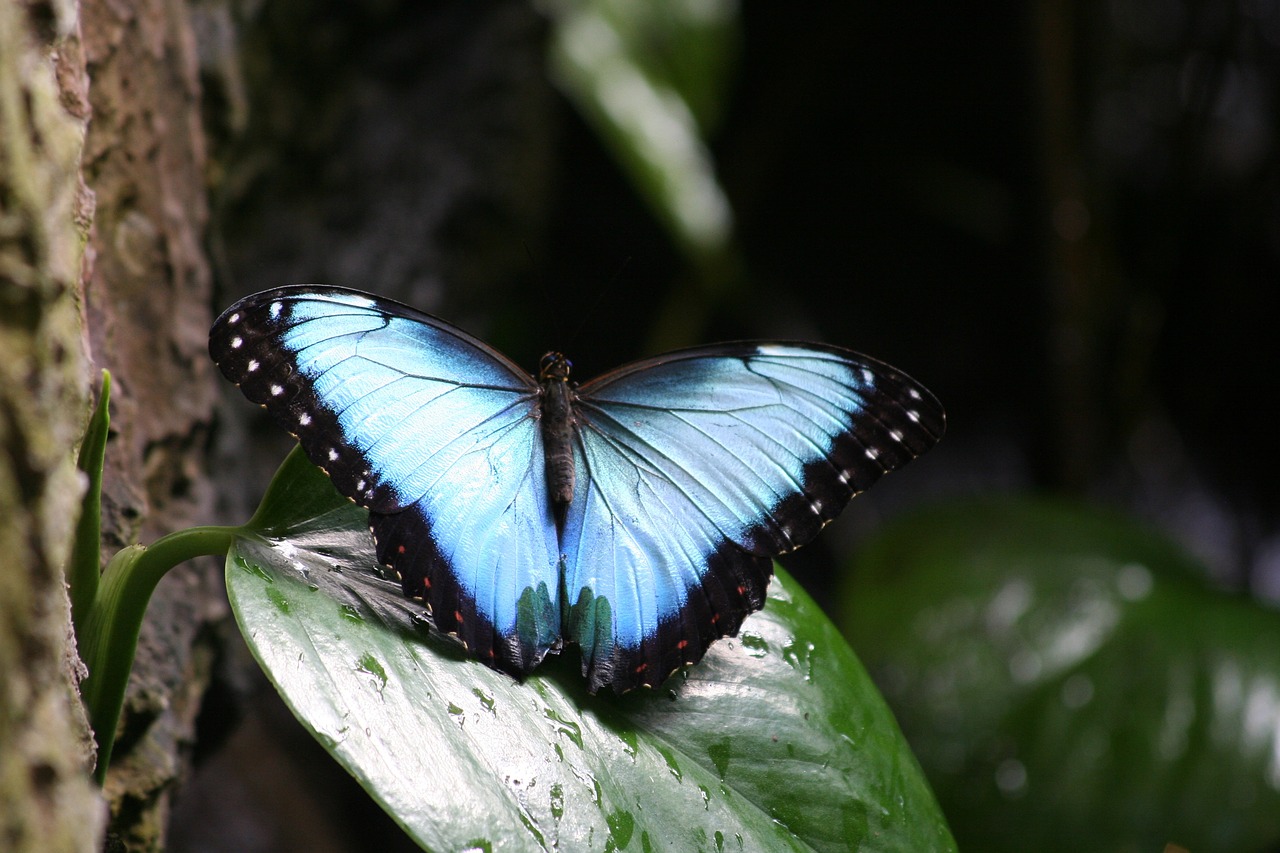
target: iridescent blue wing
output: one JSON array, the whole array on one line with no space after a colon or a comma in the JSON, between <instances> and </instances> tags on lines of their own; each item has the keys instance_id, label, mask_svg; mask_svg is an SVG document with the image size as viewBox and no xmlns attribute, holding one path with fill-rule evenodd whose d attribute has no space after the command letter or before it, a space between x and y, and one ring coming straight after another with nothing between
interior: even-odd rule
<instances>
[{"instance_id":1,"label":"iridescent blue wing","mask_svg":"<svg viewBox=\"0 0 1280 853\"><path fill-rule=\"evenodd\" d=\"M368 509L379 560L398 573L406 595L424 600L436 628L459 637L474 654L495 667L517 674L529 672L559 640L559 550L545 482L544 451L537 419L539 388L532 378L490 347L443 321L394 302L334 287L288 287L257 294L232 305L215 323L210 336L210 353L225 375L297 437L312 462L328 473L339 491Z\"/></svg>"},{"instance_id":2,"label":"iridescent blue wing","mask_svg":"<svg viewBox=\"0 0 1280 853\"><path fill-rule=\"evenodd\" d=\"M844 349L810 344L744 343L685 350L627 366L578 388L575 408L577 492L567 513L563 538L567 603L565 638L582 646L584 672L593 691L608 683L617 691L661 683L674 669L698 661L713 640L736 632L746 615L762 606L774 558L806 543L859 492L935 444L945 429L945 416L936 399L912 379L891 367Z\"/></svg>"}]
</instances>

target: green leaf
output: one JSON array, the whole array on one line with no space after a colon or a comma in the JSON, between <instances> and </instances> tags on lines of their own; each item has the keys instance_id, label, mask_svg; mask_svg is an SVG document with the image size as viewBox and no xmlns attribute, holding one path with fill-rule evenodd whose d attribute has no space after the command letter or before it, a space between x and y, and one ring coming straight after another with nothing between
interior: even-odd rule
<instances>
[{"instance_id":1,"label":"green leaf","mask_svg":"<svg viewBox=\"0 0 1280 853\"><path fill-rule=\"evenodd\" d=\"M111 381L110 372L103 369L98 400L88 422L78 455L77 468L86 475L87 485L77 525L67 570L73 624L78 635L97 595L101 569L100 562L100 531L102 476L110 425L109 408Z\"/></svg>"},{"instance_id":2,"label":"green leaf","mask_svg":"<svg viewBox=\"0 0 1280 853\"><path fill-rule=\"evenodd\" d=\"M963 848L996 851L1160 850L1168 842L1199 852L1273 849L1280 840L1280 614L1250 601L1210 590L1200 567L1175 545L1112 514L1063 504L1009 500L946 507L896 523L860 554L847 593L847 634L869 662L927 771Z\"/></svg>"},{"instance_id":3,"label":"green leaf","mask_svg":"<svg viewBox=\"0 0 1280 853\"><path fill-rule=\"evenodd\" d=\"M642 4L623 0L544 0L543 5L553 22L551 65L559 85L593 126L679 244L695 256L713 255L726 247L732 231L732 213L719 181L703 136L716 119L739 42L736 4L725 0L664 0Z\"/></svg>"},{"instance_id":4,"label":"green leaf","mask_svg":"<svg viewBox=\"0 0 1280 853\"><path fill-rule=\"evenodd\" d=\"M431 850L661 849L754 850L950 850L954 847L933 798L885 705L846 644L809 598L784 574L773 584L767 609L747 620L740 638L716 644L703 663L654 692L588 696L573 653L549 660L523 685L466 657L454 643L424 629L417 607L374 567L365 513L336 494L326 479L295 452L281 469L255 521L262 534L240 540L229 555L226 578L233 608L249 646L298 718L420 844Z\"/></svg>"}]
</instances>

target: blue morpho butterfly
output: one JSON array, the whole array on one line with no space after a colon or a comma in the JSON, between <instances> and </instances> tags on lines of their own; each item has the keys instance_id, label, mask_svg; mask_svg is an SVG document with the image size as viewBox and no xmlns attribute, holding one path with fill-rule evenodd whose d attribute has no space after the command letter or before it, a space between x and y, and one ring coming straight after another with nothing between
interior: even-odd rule
<instances>
[{"instance_id":1,"label":"blue morpho butterfly","mask_svg":"<svg viewBox=\"0 0 1280 853\"><path fill-rule=\"evenodd\" d=\"M517 676L529 673L549 651L577 643L590 691L659 685L678 668L698 662L713 641L737 632L746 615L762 607L774 557L808 543L858 492L931 447L945 431L944 409L928 391L897 369L842 348L811 343L738 342L687 349L626 365L580 386L569 382L570 362L557 351L544 355L537 380L487 344L440 319L373 295L326 286L296 286L251 295L229 308L212 327L209 350L224 374L298 439L311 461L328 473L338 490L368 510L378 559L397 574L406 595L423 601L436 628L458 637L480 661Z\"/></svg>"}]
</instances>

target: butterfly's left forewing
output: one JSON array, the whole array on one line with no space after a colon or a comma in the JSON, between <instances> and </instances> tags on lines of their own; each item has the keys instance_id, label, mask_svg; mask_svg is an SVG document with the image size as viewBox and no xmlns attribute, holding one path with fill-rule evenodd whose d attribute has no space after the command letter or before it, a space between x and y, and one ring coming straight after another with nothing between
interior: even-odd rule
<instances>
[{"instance_id":1,"label":"butterfly's left forewing","mask_svg":"<svg viewBox=\"0 0 1280 853\"><path fill-rule=\"evenodd\" d=\"M403 305L336 288L296 287L258 293L232 306L212 327L209 350L225 374L299 439L310 460L327 472L341 492L369 509L379 560L399 573L406 594L424 600L438 629L456 635L482 660L513 673L529 672L558 641L560 624L558 589L559 553L545 482L542 444L537 422L538 390L532 379L490 348L455 327Z\"/></svg>"},{"instance_id":2,"label":"butterfly's left forewing","mask_svg":"<svg viewBox=\"0 0 1280 853\"><path fill-rule=\"evenodd\" d=\"M736 632L745 616L762 605L774 558L806 543L857 494L883 475L933 446L946 425L941 405L922 387L896 369L842 349L808 344L746 343L685 350L623 368L579 388L576 405L578 493L567 514L562 546L565 553L566 637L582 646L584 671L593 690L608 683L618 690L660 683L677 667L698 661L713 640Z\"/></svg>"}]
</instances>

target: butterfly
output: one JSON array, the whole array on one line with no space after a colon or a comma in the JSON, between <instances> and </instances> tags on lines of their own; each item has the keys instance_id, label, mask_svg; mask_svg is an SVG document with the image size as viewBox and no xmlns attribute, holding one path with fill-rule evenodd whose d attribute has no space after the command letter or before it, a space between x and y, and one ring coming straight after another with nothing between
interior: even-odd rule
<instances>
[{"instance_id":1,"label":"butterfly","mask_svg":"<svg viewBox=\"0 0 1280 853\"><path fill-rule=\"evenodd\" d=\"M569 381L571 363L557 351L544 356L536 379L489 345L445 321L388 299L334 286L290 286L259 293L238 301L217 319L210 333L210 353L224 374L293 436L342 493L368 510L377 558L397 576L405 595L423 601L432 623L490 666L521 678L569 642L580 647L583 673L592 693L607 685L618 692L662 683L674 671L698 662L715 639L736 634L746 615L762 607L774 557L805 545L858 493L937 443L945 428L944 409L924 387L892 367L845 349L809 342L736 342L686 349L629 364L579 386Z\"/></svg>"}]
</instances>

